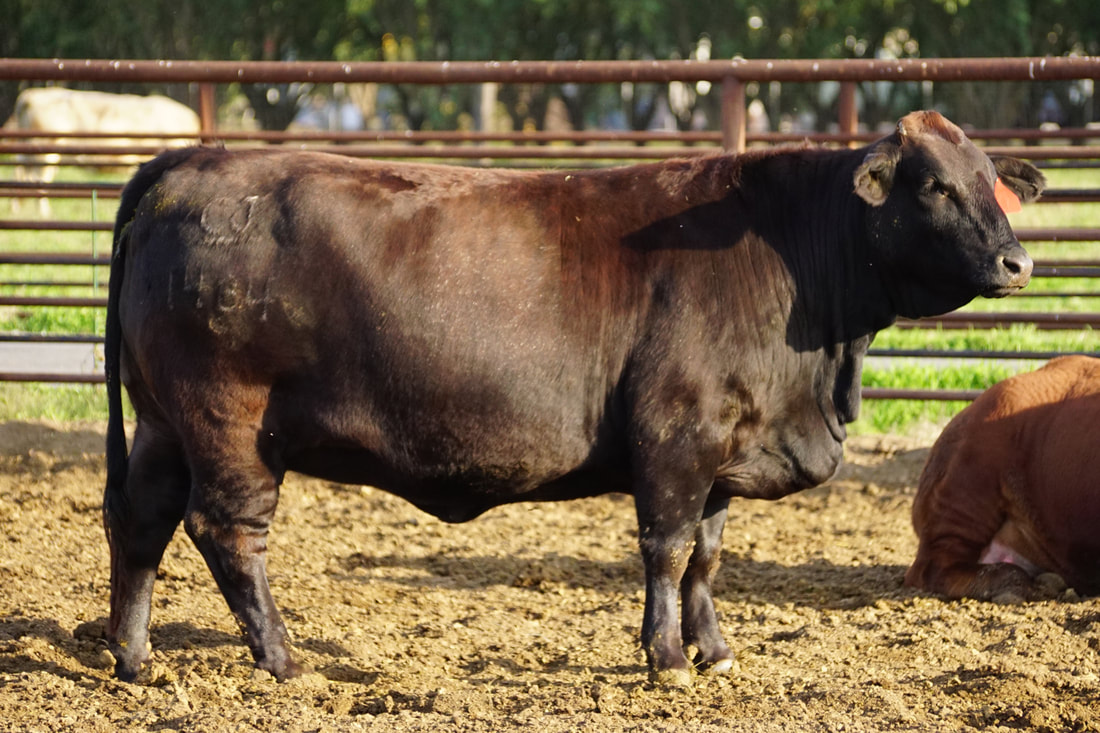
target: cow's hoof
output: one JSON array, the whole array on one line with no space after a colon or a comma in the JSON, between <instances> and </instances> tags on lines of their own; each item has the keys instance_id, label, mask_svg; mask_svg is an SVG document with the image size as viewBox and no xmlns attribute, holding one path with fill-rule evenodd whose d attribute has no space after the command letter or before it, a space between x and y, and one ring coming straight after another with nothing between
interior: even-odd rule
<instances>
[{"instance_id":1,"label":"cow's hoof","mask_svg":"<svg viewBox=\"0 0 1100 733\"><path fill-rule=\"evenodd\" d=\"M712 662L701 664L698 668L701 672L709 676L716 676L727 675L739 670L739 666L734 658L724 658Z\"/></svg>"},{"instance_id":2,"label":"cow's hoof","mask_svg":"<svg viewBox=\"0 0 1100 733\"><path fill-rule=\"evenodd\" d=\"M116 678L124 682L139 682L138 678L148 667L151 657L152 648L151 643L147 640L143 643L133 643L107 638L107 650L115 660L115 666L114 673Z\"/></svg>"},{"instance_id":3,"label":"cow's hoof","mask_svg":"<svg viewBox=\"0 0 1100 733\"><path fill-rule=\"evenodd\" d=\"M117 679L122 682L132 683L136 682L138 675L142 669L139 667L135 669L121 662L117 662L115 667L114 674Z\"/></svg>"},{"instance_id":4,"label":"cow's hoof","mask_svg":"<svg viewBox=\"0 0 1100 733\"><path fill-rule=\"evenodd\" d=\"M1050 572L1042 573L1035 577L1034 582L1039 591L1044 597L1053 598L1058 596L1066 590L1068 585L1064 579L1056 573Z\"/></svg>"},{"instance_id":5,"label":"cow's hoof","mask_svg":"<svg viewBox=\"0 0 1100 733\"><path fill-rule=\"evenodd\" d=\"M1026 596L1015 590L1003 590L992 596L991 601L996 604L1011 605L1021 604L1027 601Z\"/></svg>"},{"instance_id":6,"label":"cow's hoof","mask_svg":"<svg viewBox=\"0 0 1100 733\"><path fill-rule=\"evenodd\" d=\"M107 650L115 659L114 674L117 679L123 682L132 683L139 682L138 677L145 671L147 671L148 659L138 660L131 660L111 650Z\"/></svg>"},{"instance_id":7,"label":"cow's hoof","mask_svg":"<svg viewBox=\"0 0 1100 733\"><path fill-rule=\"evenodd\" d=\"M665 669L663 670L651 670L649 674L649 678L651 682L660 687L688 688L692 687L692 674L690 669Z\"/></svg>"},{"instance_id":8,"label":"cow's hoof","mask_svg":"<svg viewBox=\"0 0 1100 733\"><path fill-rule=\"evenodd\" d=\"M277 665L258 664L253 673L254 677L263 677L264 672L273 677L277 682L286 682L306 674L313 672L312 668L306 665L300 664L292 660L288 660L281 665Z\"/></svg>"}]
</instances>

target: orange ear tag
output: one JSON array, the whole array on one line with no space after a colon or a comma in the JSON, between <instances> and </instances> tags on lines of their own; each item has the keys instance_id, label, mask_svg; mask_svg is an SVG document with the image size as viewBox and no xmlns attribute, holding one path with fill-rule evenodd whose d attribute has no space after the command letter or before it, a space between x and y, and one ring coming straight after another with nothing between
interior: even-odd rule
<instances>
[{"instance_id":1,"label":"orange ear tag","mask_svg":"<svg viewBox=\"0 0 1100 733\"><path fill-rule=\"evenodd\" d=\"M995 181L994 191L996 200L1004 213L1009 214L1018 212L1022 210L1021 204L1017 196L998 178Z\"/></svg>"}]
</instances>

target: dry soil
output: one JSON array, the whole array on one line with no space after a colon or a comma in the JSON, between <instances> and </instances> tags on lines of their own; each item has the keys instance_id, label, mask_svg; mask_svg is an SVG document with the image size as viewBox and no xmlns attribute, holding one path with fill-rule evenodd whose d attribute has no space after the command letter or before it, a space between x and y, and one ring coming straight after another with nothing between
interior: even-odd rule
<instances>
[{"instance_id":1,"label":"dry soil","mask_svg":"<svg viewBox=\"0 0 1100 733\"><path fill-rule=\"evenodd\" d=\"M847 468L828 485L778 502L735 501L725 533L725 554L715 593L723 630L739 657L730 677L698 677L691 689L661 689L649 683L638 642L643 596L632 503L624 496L499 508L465 525L449 526L380 491L290 476L285 486L268 558L272 585L300 655L317 672L283 685L253 670L250 657L204 564L181 530L166 553L153 603L154 662L144 685L114 681L102 637L107 607L107 549L101 525L102 425L0 424L0 731L512 731L663 731L1100 730L1100 601L1066 593L1060 600L1020 605L944 601L903 588L902 575L916 548L908 511L929 441L859 437L849 442Z\"/></svg>"}]
</instances>

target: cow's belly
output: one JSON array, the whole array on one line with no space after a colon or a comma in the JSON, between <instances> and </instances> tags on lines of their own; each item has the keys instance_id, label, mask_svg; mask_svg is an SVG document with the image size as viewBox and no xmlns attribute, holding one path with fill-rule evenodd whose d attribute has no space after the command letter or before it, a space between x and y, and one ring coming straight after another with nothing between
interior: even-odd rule
<instances>
[{"instance_id":1,"label":"cow's belly","mask_svg":"<svg viewBox=\"0 0 1100 733\"><path fill-rule=\"evenodd\" d=\"M598 495L616 491L629 492L625 472L611 470L597 462L582 463L571 468L530 465L520 460L508 464L470 463L465 465L437 463L405 464L367 450L332 446L319 446L291 453L287 462L288 469L323 479L352 484L370 485L406 499L424 511L448 522L465 522L496 506L523 501L556 501ZM562 466L568 463L567 456L562 456Z\"/></svg>"},{"instance_id":2,"label":"cow's belly","mask_svg":"<svg viewBox=\"0 0 1100 733\"><path fill-rule=\"evenodd\" d=\"M491 409L472 398L439 410L431 401L415 406L413 395L389 394L382 397L361 394L337 404L314 396L306 408L307 396L290 405L278 402L267 410L272 433L280 436L276 450L289 470L342 483L370 485L407 499L425 511L447 521L466 521L494 506L521 501L552 501L628 490L625 466L606 450L599 449L583 418L533 402L521 411L520 404L498 396Z\"/></svg>"}]
</instances>

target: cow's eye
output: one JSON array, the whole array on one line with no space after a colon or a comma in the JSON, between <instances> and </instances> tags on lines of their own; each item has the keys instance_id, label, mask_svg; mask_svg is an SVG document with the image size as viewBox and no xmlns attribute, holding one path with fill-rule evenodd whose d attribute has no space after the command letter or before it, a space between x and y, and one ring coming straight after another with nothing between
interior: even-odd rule
<instances>
[{"instance_id":1,"label":"cow's eye","mask_svg":"<svg viewBox=\"0 0 1100 733\"><path fill-rule=\"evenodd\" d=\"M922 188L924 193L930 197L937 197L943 199L947 199L951 198L951 193L937 178L930 177L926 179Z\"/></svg>"}]
</instances>

